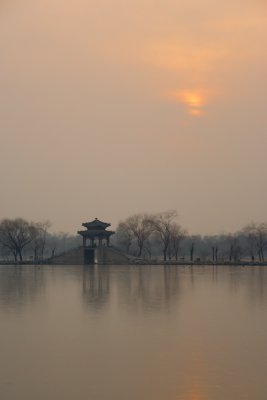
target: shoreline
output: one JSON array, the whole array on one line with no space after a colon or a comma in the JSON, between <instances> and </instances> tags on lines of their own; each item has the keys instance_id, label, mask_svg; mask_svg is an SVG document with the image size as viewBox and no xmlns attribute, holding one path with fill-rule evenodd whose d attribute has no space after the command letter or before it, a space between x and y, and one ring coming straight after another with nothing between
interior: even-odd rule
<instances>
[{"instance_id":1,"label":"shoreline","mask_svg":"<svg viewBox=\"0 0 267 400\"><path fill-rule=\"evenodd\" d=\"M104 266L102 267L109 266L123 265L128 266L182 266L180 267L187 266L228 266L257 267L261 266L263 267L267 267L267 262L248 262L244 261L236 262L221 262L215 263L207 261L208 262L198 262L182 261L184 262L178 261L165 261L145 260L141 261L130 262L123 264L90 264L78 265L83 267ZM0 261L0 266L47 266L47 265L60 267L65 266L76 265L74 264L54 264L49 261L38 262L24 261L22 262Z\"/></svg>"}]
</instances>

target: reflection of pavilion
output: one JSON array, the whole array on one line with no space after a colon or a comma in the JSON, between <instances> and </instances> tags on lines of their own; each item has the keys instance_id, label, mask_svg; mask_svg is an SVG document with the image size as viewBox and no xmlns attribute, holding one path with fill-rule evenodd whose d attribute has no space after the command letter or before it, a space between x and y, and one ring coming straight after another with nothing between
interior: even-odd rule
<instances>
[{"instance_id":1,"label":"reflection of pavilion","mask_svg":"<svg viewBox=\"0 0 267 400\"><path fill-rule=\"evenodd\" d=\"M97 246L101 247L106 244L108 247L110 243L110 236L116 232L111 231L107 231L106 228L110 226L110 224L105 222L103 222L95 218L95 220L81 224L81 225L88 229L83 231L78 231L78 232L83 238L83 247L97 247ZM89 240L89 246L87 246L87 240Z\"/></svg>"},{"instance_id":2,"label":"reflection of pavilion","mask_svg":"<svg viewBox=\"0 0 267 400\"><path fill-rule=\"evenodd\" d=\"M90 267L83 270L83 298L86 305L93 305L94 308L102 306L108 302L109 298L110 291L109 276L109 270L103 267L99 269L98 267Z\"/></svg>"}]
</instances>

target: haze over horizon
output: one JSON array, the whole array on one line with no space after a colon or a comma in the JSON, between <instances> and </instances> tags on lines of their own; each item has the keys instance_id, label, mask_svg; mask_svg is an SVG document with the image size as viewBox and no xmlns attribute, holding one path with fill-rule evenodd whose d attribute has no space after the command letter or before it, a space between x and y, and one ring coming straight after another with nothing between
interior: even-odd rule
<instances>
[{"instance_id":1,"label":"haze over horizon","mask_svg":"<svg viewBox=\"0 0 267 400\"><path fill-rule=\"evenodd\" d=\"M133 2L114 0L89 1L79 0L12 0L0 3L0 46L2 57L0 68L0 103L1 154L0 161L1 199L0 218L22 217L36 221L49 219L52 223L52 230L74 233L80 228L81 223L96 217L111 222L113 227L121 220L137 212L158 212L175 208L180 215L179 222L192 233L212 233L235 231L251 221L267 221L266 153L267 147L266 125L267 121L267 5L266 1L234 0L216 4L210 0L199 2L195 0L137 0Z\"/></svg>"}]
</instances>

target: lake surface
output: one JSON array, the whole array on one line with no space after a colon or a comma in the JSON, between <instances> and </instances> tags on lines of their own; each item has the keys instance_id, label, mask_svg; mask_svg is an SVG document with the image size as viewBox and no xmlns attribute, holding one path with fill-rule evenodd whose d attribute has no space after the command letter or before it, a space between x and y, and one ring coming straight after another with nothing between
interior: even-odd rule
<instances>
[{"instance_id":1,"label":"lake surface","mask_svg":"<svg viewBox=\"0 0 267 400\"><path fill-rule=\"evenodd\" d=\"M110 267L51 266L35 267L31 266L15 267L0 267L0 399L7 400L239 400L267 400L267 268L233 267L114 266Z\"/></svg>"}]
</instances>

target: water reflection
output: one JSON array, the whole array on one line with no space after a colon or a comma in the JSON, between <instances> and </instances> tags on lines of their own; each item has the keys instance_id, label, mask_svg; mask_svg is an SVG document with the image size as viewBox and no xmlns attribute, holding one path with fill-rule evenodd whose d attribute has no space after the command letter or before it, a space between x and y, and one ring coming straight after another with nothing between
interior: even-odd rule
<instances>
[{"instance_id":1,"label":"water reflection","mask_svg":"<svg viewBox=\"0 0 267 400\"><path fill-rule=\"evenodd\" d=\"M128 266L88 267L70 266L45 266L41 267L0 267L0 341L1 345L0 372L0 398L6 400L51 399L130 400L164 399L179 400L265 400L267 396L266 368L267 362L266 334L267 328L266 312L267 308L267 270L263 268L220 267Z\"/></svg>"},{"instance_id":2,"label":"water reflection","mask_svg":"<svg viewBox=\"0 0 267 400\"><path fill-rule=\"evenodd\" d=\"M83 273L82 293L84 302L88 307L101 308L108 304L112 296L116 296L119 305L132 311L136 311L141 310L146 311L158 310L164 307L169 307L173 301L175 304L180 290L179 279L179 272L177 268L169 267L157 268L149 266L127 267L129 268L115 270L109 267L85 267Z\"/></svg>"},{"instance_id":3,"label":"water reflection","mask_svg":"<svg viewBox=\"0 0 267 400\"><path fill-rule=\"evenodd\" d=\"M34 302L43 295L45 288L45 275L43 270L39 267L33 267L17 266L11 267L0 267L0 305L2 309L9 308L20 308Z\"/></svg>"},{"instance_id":4,"label":"water reflection","mask_svg":"<svg viewBox=\"0 0 267 400\"><path fill-rule=\"evenodd\" d=\"M127 277L119 282L120 304L133 311L142 310L151 312L152 311L158 311L163 308L169 307L171 303L176 301L179 290L179 274L177 269L174 269L167 266L156 270L152 267L148 267L144 268L140 267L134 270L130 271Z\"/></svg>"},{"instance_id":5,"label":"water reflection","mask_svg":"<svg viewBox=\"0 0 267 400\"><path fill-rule=\"evenodd\" d=\"M242 292L249 303L251 304L255 303L265 305L267 304L267 280L266 267L232 267L226 267L226 271L221 271L220 277L222 281L223 280L228 279L229 285L229 292L233 295L238 296Z\"/></svg>"},{"instance_id":6,"label":"water reflection","mask_svg":"<svg viewBox=\"0 0 267 400\"><path fill-rule=\"evenodd\" d=\"M188 273L188 279L190 282L191 291L198 290L201 284L203 283L209 286L208 279L210 277L210 282L214 285L220 287L225 286L225 290L233 296L238 296L243 295L245 300L252 305L254 303L265 305L267 305L267 267L235 266L206 266L201 267L197 266L192 266L185 269ZM179 270L180 278L181 280L181 270Z\"/></svg>"},{"instance_id":7,"label":"water reflection","mask_svg":"<svg viewBox=\"0 0 267 400\"><path fill-rule=\"evenodd\" d=\"M198 292L202 285L212 285L220 287L225 286L225 290L229 292L231 296L239 296L241 292L245 300L251 304L267 306L267 267L245 267L221 266L201 267L197 266L181 267L167 266L163 267L147 266L122 267L98 266L81 268L76 266L71 267L9 266L0 268L0 306L5 307L22 307L38 300L44 295L47 282L61 283L67 281L76 282L82 289L82 297L84 305L101 310L105 308L112 300L116 298L117 305L133 312L142 311L155 311L166 310L191 293Z\"/></svg>"},{"instance_id":8,"label":"water reflection","mask_svg":"<svg viewBox=\"0 0 267 400\"><path fill-rule=\"evenodd\" d=\"M267 303L267 277L265 268L223 267L219 266L205 267L192 266L185 268L179 268L171 266L160 267L146 266L127 267L125 268L96 266L94 267L84 267L82 277L82 294L84 304L89 307L102 309L110 302L112 297L116 296L118 305L133 312L141 311L158 311L164 308L166 309L173 304L177 304L178 299L192 291L198 291L203 283L209 285L207 277L211 277L211 282L214 286L228 284L225 290L229 291L231 295L236 295L241 291L249 302L258 302Z\"/></svg>"},{"instance_id":9,"label":"water reflection","mask_svg":"<svg viewBox=\"0 0 267 400\"><path fill-rule=\"evenodd\" d=\"M93 266L87 266L89 267L84 267L83 271L82 282L82 291L84 304L96 308L104 307L109 300L110 290L110 270L109 268Z\"/></svg>"}]
</instances>

